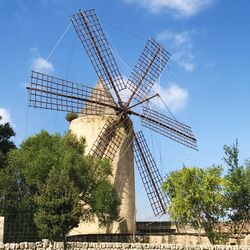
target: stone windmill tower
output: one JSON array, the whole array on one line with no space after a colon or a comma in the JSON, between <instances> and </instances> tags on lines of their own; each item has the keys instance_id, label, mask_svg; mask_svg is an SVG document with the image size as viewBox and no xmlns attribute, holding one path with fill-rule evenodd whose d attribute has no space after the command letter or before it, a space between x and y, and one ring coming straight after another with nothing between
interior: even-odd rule
<instances>
[{"instance_id":1,"label":"stone windmill tower","mask_svg":"<svg viewBox=\"0 0 250 250\"><path fill-rule=\"evenodd\" d=\"M72 121L70 128L76 135L86 137L87 145L87 152L94 157L108 158L113 165L113 179L122 202L120 210L121 223L114 223L111 233L133 233L135 220L134 158L152 208L155 215L164 214L168 201L161 189L162 179L142 132L135 133L131 117L136 117L140 118L143 126L186 146L195 150L197 149L196 140L190 127L176 120L143 105L147 101L158 95L148 96L152 87L159 77L170 56L164 48L151 38L146 45L126 84L117 65L111 49L102 29L94 10L80 11L71 17L72 22L80 40L97 74L99 82L95 88L89 87L37 72L32 71L31 82L28 87L30 104L31 107L42 108L69 112L73 111L79 113L79 118ZM75 233L105 233L97 227L97 223L92 223L87 225L82 223ZM120 92L127 88L131 93L127 100L123 101ZM141 107L141 112L135 111L134 107Z\"/></svg>"}]
</instances>

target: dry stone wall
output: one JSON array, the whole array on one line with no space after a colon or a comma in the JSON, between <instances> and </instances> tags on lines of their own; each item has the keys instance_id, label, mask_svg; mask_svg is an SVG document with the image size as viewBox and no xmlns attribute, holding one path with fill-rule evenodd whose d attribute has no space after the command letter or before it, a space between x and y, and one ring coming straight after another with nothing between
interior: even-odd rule
<instances>
[{"instance_id":1,"label":"dry stone wall","mask_svg":"<svg viewBox=\"0 0 250 250\"><path fill-rule=\"evenodd\" d=\"M79 242L71 242L67 244L67 249L70 250L119 250L124 249L141 250L145 249L150 250L164 249L169 250L250 250L250 246L241 246L219 245L199 245L195 246L187 245L161 244L139 243L101 243ZM42 242L30 243L25 242L23 243L5 243L7 244L0 243L0 250L63 250L63 243L59 242L55 242L52 244L47 241Z\"/></svg>"}]
</instances>

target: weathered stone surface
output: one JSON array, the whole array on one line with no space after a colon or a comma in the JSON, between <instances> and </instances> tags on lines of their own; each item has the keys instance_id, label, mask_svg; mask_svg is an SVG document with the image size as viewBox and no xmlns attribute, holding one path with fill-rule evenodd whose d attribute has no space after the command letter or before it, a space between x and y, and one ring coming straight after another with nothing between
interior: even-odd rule
<instances>
[{"instance_id":1,"label":"weathered stone surface","mask_svg":"<svg viewBox=\"0 0 250 250\"><path fill-rule=\"evenodd\" d=\"M4 217L1 217L0 215L0 243L4 242L3 241L4 229Z\"/></svg>"},{"instance_id":2,"label":"weathered stone surface","mask_svg":"<svg viewBox=\"0 0 250 250\"><path fill-rule=\"evenodd\" d=\"M126 131L124 122L120 122L116 132L122 135L122 140L118 149L112 162L112 176L111 181L115 186L121 202L119 217L122 219L118 222L114 222L109 228L104 227L100 228L97 217L91 222L81 221L78 227L71 230L70 235L87 234L99 234L112 233L133 234L135 227L135 207L134 174L134 169L133 146L131 142L133 139L133 135L132 131ZM83 137L86 139L86 154L88 154L95 143L106 122L107 122L111 119L118 121L118 116L114 115L85 115L73 120L70 125L70 129L78 138Z\"/></svg>"},{"instance_id":3,"label":"weathered stone surface","mask_svg":"<svg viewBox=\"0 0 250 250\"><path fill-rule=\"evenodd\" d=\"M176 244L166 244L144 243L110 243L102 242L98 243L84 242L68 242L67 245L68 249L75 250L118 250L122 249L141 250L145 249L150 250L156 249L157 250L165 249L172 250L250 250L250 246L236 245L198 245ZM21 243L5 243L7 244L0 243L0 250L16 250L20 249L25 250L63 250L63 242L56 242L52 243L42 241L44 242L29 243L25 242Z\"/></svg>"}]
</instances>

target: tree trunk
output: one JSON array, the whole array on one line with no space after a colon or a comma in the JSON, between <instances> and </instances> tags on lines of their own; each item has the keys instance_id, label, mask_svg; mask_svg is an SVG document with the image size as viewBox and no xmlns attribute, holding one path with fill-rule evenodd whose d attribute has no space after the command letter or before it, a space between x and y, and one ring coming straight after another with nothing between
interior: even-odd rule
<instances>
[{"instance_id":1,"label":"tree trunk","mask_svg":"<svg viewBox=\"0 0 250 250\"><path fill-rule=\"evenodd\" d=\"M63 232L63 240L64 250L67 250L67 241L65 232Z\"/></svg>"}]
</instances>

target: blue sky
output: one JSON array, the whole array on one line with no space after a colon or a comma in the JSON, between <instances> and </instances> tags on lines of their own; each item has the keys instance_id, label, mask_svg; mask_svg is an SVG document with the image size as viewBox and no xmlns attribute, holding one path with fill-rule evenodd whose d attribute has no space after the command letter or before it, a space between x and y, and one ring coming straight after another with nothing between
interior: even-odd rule
<instances>
[{"instance_id":1,"label":"blue sky","mask_svg":"<svg viewBox=\"0 0 250 250\"><path fill-rule=\"evenodd\" d=\"M69 17L79 9L86 9L95 8L113 48L130 68L135 64L147 40L151 36L163 43L170 52L172 56L156 87L177 119L192 126L198 141L199 151L194 152L167 139L147 131L137 121L137 130L143 129L146 135L153 154L163 175L184 165L204 167L214 164L222 164L223 150L223 144L231 145L238 137L240 150L240 159L242 163L250 156L249 144L250 140L250 120L249 116L250 104L249 94L250 90L250 48L250 2L246 0L206 0L202 1L194 0L106 0L0 0L0 45L1 64L0 71L0 114L13 125L17 134L15 140L18 145L26 137L46 128L51 132L62 132L67 130L68 124L64 118L65 114L43 110L35 110L27 107L28 98L25 86L29 81L31 69L37 69L48 73L92 86L97 82L96 75L71 25L62 40L48 60L46 59L69 24ZM148 204L140 181L136 174L137 184L136 190L137 196L137 219L154 219ZM128 78L128 73L123 67L121 72ZM162 109L161 103L155 102L156 108ZM127 32L123 32L113 26L117 26Z\"/></svg>"}]
</instances>

